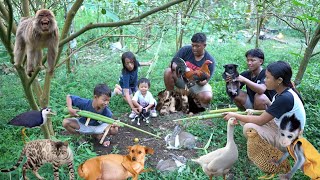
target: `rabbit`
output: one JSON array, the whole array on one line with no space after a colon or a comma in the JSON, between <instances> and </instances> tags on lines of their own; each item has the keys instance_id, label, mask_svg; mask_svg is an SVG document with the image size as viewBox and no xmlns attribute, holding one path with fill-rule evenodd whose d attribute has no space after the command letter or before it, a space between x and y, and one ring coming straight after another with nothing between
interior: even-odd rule
<instances>
[{"instance_id":1,"label":"rabbit","mask_svg":"<svg viewBox=\"0 0 320 180\"><path fill-rule=\"evenodd\" d=\"M166 136L165 139L167 149L191 149L195 148L196 144L196 137L190 133L183 131L182 130L178 124L174 129L174 131Z\"/></svg>"}]
</instances>

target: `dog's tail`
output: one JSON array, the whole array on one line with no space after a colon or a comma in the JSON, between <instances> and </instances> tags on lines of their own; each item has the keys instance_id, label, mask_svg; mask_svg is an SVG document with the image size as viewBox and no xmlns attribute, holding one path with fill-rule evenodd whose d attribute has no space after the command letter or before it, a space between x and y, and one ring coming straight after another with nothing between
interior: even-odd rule
<instances>
[{"instance_id":1,"label":"dog's tail","mask_svg":"<svg viewBox=\"0 0 320 180\"><path fill-rule=\"evenodd\" d=\"M82 163L78 168L78 173L81 178L86 179L86 173L83 169L83 167L84 163Z\"/></svg>"}]
</instances>

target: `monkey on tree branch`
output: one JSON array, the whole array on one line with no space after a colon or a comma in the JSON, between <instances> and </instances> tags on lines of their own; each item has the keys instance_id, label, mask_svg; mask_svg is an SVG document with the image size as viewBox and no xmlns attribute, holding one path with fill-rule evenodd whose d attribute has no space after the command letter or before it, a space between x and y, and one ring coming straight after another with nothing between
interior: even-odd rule
<instances>
[{"instance_id":1,"label":"monkey on tree branch","mask_svg":"<svg viewBox=\"0 0 320 180\"><path fill-rule=\"evenodd\" d=\"M57 57L59 39L58 34L58 29L54 14L50 10L46 9L42 9L37 11L35 17L26 18L22 18L18 26L16 34L16 38L14 50L14 56L15 66L18 67L22 65L25 54L27 55L27 64L26 70L28 75L31 76L32 72L34 72L35 67L38 66L42 67L42 48L48 48L47 56L47 60L48 64L47 70L50 75L53 75L56 57Z\"/></svg>"}]
</instances>

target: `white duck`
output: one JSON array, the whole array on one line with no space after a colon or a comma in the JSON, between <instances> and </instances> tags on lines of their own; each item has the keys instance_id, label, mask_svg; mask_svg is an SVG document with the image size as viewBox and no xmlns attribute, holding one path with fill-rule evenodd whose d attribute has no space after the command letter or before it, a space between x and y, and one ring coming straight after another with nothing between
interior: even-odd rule
<instances>
[{"instance_id":1,"label":"white duck","mask_svg":"<svg viewBox=\"0 0 320 180\"><path fill-rule=\"evenodd\" d=\"M237 161L238 157L238 150L236 145L234 141L234 125L237 124L237 120L235 118L231 118L228 120L227 129L227 143L225 147L217 149L214 151L200 157L196 159L191 160L201 165L204 172L209 176L210 180L212 180L213 175L214 176L224 176L224 179L226 179L226 175L229 171L234 163Z\"/></svg>"}]
</instances>

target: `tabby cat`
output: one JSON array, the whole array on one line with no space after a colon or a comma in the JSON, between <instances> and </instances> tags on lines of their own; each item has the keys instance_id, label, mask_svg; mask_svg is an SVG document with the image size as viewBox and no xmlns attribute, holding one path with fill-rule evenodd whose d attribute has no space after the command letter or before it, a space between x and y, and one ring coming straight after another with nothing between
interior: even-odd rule
<instances>
[{"instance_id":1,"label":"tabby cat","mask_svg":"<svg viewBox=\"0 0 320 180\"><path fill-rule=\"evenodd\" d=\"M185 113L188 113L189 111L188 96L187 96L180 92L175 90L171 91L164 90L158 93L158 103L156 107L156 110L160 112L160 115L167 115L171 113L174 113L178 111L181 111Z\"/></svg>"},{"instance_id":2,"label":"tabby cat","mask_svg":"<svg viewBox=\"0 0 320 180\"><path fill-rule=\"evenodd\" d=\"M17 163L12 168L8 169L0 169L1 172L9 172L14 170L18 168L18 167L22 162L25 155L27 159L22 168L23 172L23 177L25 180L29 178L26 177L26 170L31 168L33 172L38 179L45 179L39 175L37 171L43 164L48 163L52 163L54 171L54 179L57 180L59 179L59 166L67 163L69 170L69 176L70 180L74 179L73 157L73 153L68 145L68 142L60 142L62 141L57 142L47 139L43 139L41 140L37 140L28 142L24 147L22 152Z\"/></svg>"}]
</instances>

